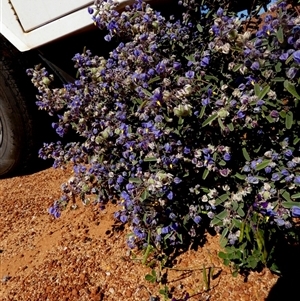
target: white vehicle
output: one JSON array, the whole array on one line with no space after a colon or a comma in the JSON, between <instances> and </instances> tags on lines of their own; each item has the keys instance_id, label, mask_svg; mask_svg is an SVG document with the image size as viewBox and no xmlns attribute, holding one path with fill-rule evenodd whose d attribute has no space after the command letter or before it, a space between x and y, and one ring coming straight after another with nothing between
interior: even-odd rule
<instances>
[{"instance_id":1,"label":"white vehicle","mask_svg":"<svg viewBox=\"0 0 300 301\"><path fill-rule=\"evenodd\" d=\"M71 59L74 54L82 51L83 47L96 40L99 49L101 39L97 30L97 38L91 36L96 30L87 8L93 5L94 0L0 0L0 176L7 175L26 167L32 157L37 157L37 150L41 145L36 144L37 136L41 140L46 139L46 135L41 135L41 119L46 115L35 115L35 94L28 92L33 88L24 71L28 68L32 68L35 64L42 63L52 70L62 81L68 81L67 71L73 65ZM131 1L119 0L121 9Z\"/></svg>"}]
</instances>

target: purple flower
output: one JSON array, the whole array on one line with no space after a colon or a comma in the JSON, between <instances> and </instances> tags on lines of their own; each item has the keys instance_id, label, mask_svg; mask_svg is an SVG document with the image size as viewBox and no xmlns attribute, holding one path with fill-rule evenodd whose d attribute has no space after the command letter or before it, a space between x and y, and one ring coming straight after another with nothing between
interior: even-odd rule
<instances>
[{"instance_id":1,"label":"purple flower","mask_svg":"<svg viewBox=\"0 0 300 301\"><path fill-rule=\"evenodd\" d=\"M284 152L284 155L287 157L291 157L293 154L292 150L288 149Z\"/></svg>"},{"instance_id":2,"label":"purple flower","mask_svg":"<svg viewBox=\"0 0 300 301\"><path fill-rule=\"evenodd\" d=\"M159 74L164 73L166 69L166 66L164 62L161 62L157 64L155 68L156 72Z\"/></svg>"},{"instance_id":3,"label":"purple flower","mask_svg":"<svg viewBox=\"0 0 300 301\"><path fill-rule=\"evenodd\" d=\"M94 8L88 7L88 12L89 14L93 14L94 10L92 9Z\"/></svg>"},{"instance_id":4,"label":"purple flower","mask_svg":"<svg viewBox=\"0 0 300 301\"><path fill-rule=\"evenodd\" d=\"M161 230L161 233L164 234L168 234L169 232L169 226L165 226L167 227L163 227Z\"/></svg>"},{"instance_id":5,"label":"purple flower","mask_svg":"<svg viewBox=\"0 0 300 301\"><path fill-rule=\"evenodd\" d=\"M223 157L225 161L230 161L231 159L231 155L229 153L225 153Z\"/></svg>"},{"instance_id":6,"label":"purple flower","mask_svg":"<svg viewBox=\"0 0 300 301\"><path fill-rule=\"evenodd\" d=\"M200 66L205 67L207 67L209 64L210 59L209 56L205 56L202 60L201 59Z\"/></svg>"},{"instance_id":7,"label":"purple flower","mask_svg":"<svg viewBox=\"0 0 300 301\"><path fill-rule=\"evenodd\" d=\"M271 172L272 170L273 169L269 166L268 166L264 169L267 174Z\"/></svg>"},{"instance_id":8,"label":"purple flower","mask_svg":"<svg viewBox=\"0 0 300 301\"><path fill-rule=\"evenodd\" d=\"M289 68L286 72L286 76L291 79L293 79L296 75L298 71L298 68L293 67Z\"/></svg>"},{"instance_id":9,"label":"purple flower","mask_svg":"<svg viewBox=\"0 0 300 301\"><path fill-rule=\"evenodd\" d=\"M242 111L238 111L237 113L237 117L240 119L244 118L245 117L245 113Z\"/></svg>"},{"instance_id":10,"label":"purple flower","mask_svg":"<svg viewBox=\"0 0 300 301\"><path fill-rule=\"evenodd\" d=\"M270 116L274 118L278 118L279 116L279 115L278 111L274 110L273 109L270 113Z\"/></svg>"},{"instance_id":11,"label":"purple flower","mask_svg":"<svg viewBox=\"0 0 300 301\"><path fill-rule=\"evenodd\" d=\"M230 174L230 169L226 168L224 169L220 169L219 172L221 176L226 177Z\"/></svg>"},{"instance_id":12,"label":"purple flower","mask_svg":"<svg viewBox=\"0 0 300 301\"><path fill-rule=\"evenodd\" d=\"M176 177L175 177L173 181L174 181L175 184L178 184L182 182L182 180L180 178Z\"/></svg>"},{"instance_id":13,"label":"purple flower","mask_svg":"<svg viewBox=\"0 0 300 301\"><path fill-rule=\"evenodd\" d=\"M280 175L277 173L273 173L271 179L271 180L275 182L276 181L280 180Z\"/></svg>"},{"instance_id":14,"label":"purple flower","mask_svg":"<svg viewBox=\"0 0 300 301\"><path fill-rule=\"evenodd\" d=\"M191 148L185 147L184 146L184 151L183 149L184 154L189 154L191 152L190 149Z\"/></svg>"},{"instance_id":15,"label":"purple flower","mask_svg":"<svg viewBox=\"0 0 300 301\"><path fill-rule=\"evenodd\" d=\"M300 185L300 176L296 176L294 179L294 183L298 185Z\"/></svg>"},{"instance_id":16,"label":"purple flower","mask_svg":"<svg viewBox=\"0 0 300 301\"><path fill-rule=\"evenodd\" d=\"M186 77L191 79L194 78L195 72L191 70L190 70L186 72L185 75Z\"/></svg>"},{"instance_id":17,"label":"purple flower","mask_svg":"<svg viewBox=\"0 0 300 301\"><path fill-rule=\"evenodd\" d=\"M253 62L251 66L249 67L253 70L259 70L259 69L260 66L258 62Z\"/></svg>"},{"instance_id":18,"label":"purple flower","mask_svg":"<svg viewBox=\"0 0 300 301\"><path fill-rule=\"evenodd\" d=\"M259 182L258 178L257 178L254 176L248 176L246 179L248 183L253 184L258 184Z\"/></svg>"},{"instance_id":19,"label":"purple flower","mask_svg":"<svg viewBox=\"0 0 300 301\"><path fill-rule=\"evenodd\" d=\"M300 50L298 50L293 53L293 57L294 61L298 64L300 64Z\"/></svg>"},{"instance_id":20,"label":"purple flower","mask_svg":"<svg viewBox=\"0 0 300 301\"><path fill-rule=\"evenodd\" d=\"M107 40L107 42L111 41L111 36L110 35L106 35L104 38L106 42Z\"/></svg>"},{"instance_id":21,"label":"purple flower","mask_svg":"<svg viewBox=\"0 0 300 301\"><path fill-rule=\"evenodd\" d=\"M174 62L173 65L173 67L175 70L179 70L181 67L181 63L177 62Z\"/></svg>"},{"instance_id":22,"label":"purple flower","mask_svg":"<svg viewBox=\"0 0 300 301\"><path fill-rule=\"evenodd\" d=\"M121 215L120 218L119 218L122 223L125 223L128 219L126 215Z\"/></svg>"},{"instance_id":23,"label":"purple flower","mask_svg":"<svg viewBox=\"0 0 300 301\"><path fill-rule=\"evenodd\" d=\"M279 59L282 60L288 60L286 59L290 56L289 55L288 53L284 53L280 55Z\"/></svg>"},{"instance_id":24,"label":"purple flower","mask_svg":"<svg viewBox=\"0 0 300 301\"><path fill-rule=\"evenodd\" d=\"M300 217L300 207L298 206L292 206L291 210L292 212L292 216L295 217Z\"/></svg>"},{"instance_id":25,"label":"purple flower","mask_svg":"<svg viewBox=\"0 0 300 301\"><path fill-rule=\"evenodd\" d=\"M196 224L199 224L200 220L201 222L201 217L197 215L197 217L196 215L193 219Z\"/></svg>"},{"instance_id":26,"label":"purple flower","mask_svg":"<svg viewBox=\"0 0 300 301\"><path fill-rule=\"evenodd\" d=\"M216 13L218 17L221 17L223 14L224 10L221 8L219 8Z\"/></svg>"},{"instance_id":27,"label":"purple flower","mask_svg":"<svg viewBox=\"0 0 300 301\"><path fill-rule=\"evenodd\" d=\"M173 195L174 196L172 191L170 191L167 196L168 199L171 200L173 199Z\"/></svg>"}]
</instances>

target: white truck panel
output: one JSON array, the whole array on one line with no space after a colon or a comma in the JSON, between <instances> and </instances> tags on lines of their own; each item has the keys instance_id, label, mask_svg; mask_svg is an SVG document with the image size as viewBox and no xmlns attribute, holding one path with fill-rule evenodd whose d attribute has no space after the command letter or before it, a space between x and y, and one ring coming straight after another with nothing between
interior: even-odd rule
<instances>
[{"instance_id":1,"label":"white truck panel","mask_svg":"<svg viewBox=\"0 0 300 301\"><path fill-rule=\"evenodd\" d=\"M36 10L30 10L25 6L22 8L17 9L12 7L9 0L0 0L0 33L20 51L26 51L56 40L79 30L92 26L93 23L91 15L87 11L87 6L78 10L58 18L57 16L62 15L62 11L59 10L64 8L64 13L66 13L66 9L67 1L74 8L71 4L73 0L52 0L37 0L37 2L47 2L48 7L51 3L53 7L52 14L57 9L56 15L56 19L51 21L51 18L55 16L44 18L39 19L39 22L45 24L30 31L25 32L19 20L20 19L19 14L24 20L24 15L28 14L25 19L30 20L31 18L34 20L32 24L28 23L29 28L38 23L35 19ZM119 0L120 6L121 7L133 1L131 0ZM81 0L77 3L90 3L90 1L85 0ZM15 0L14 3L18 3L22 1L27 4L27 1L23 0L17 1ZM58 4L63 1L64 6L59 6ZM42 16L44 12L40 12Z\"/></svg>"},{"instance_id":2,"label":"white truck panel","mask_svg":"<svg viewBox=\"0 0 300 301\"><path fill-rule=\"evenodd\" d=\"M62 0L58 1L48 0L10 0L14 9L17 13L20 23L23 28L24 32L28 32L32 30L76 11L80 9L88 6L93 4L93 1L89 0Z\"/></svg>"}]
</instances>

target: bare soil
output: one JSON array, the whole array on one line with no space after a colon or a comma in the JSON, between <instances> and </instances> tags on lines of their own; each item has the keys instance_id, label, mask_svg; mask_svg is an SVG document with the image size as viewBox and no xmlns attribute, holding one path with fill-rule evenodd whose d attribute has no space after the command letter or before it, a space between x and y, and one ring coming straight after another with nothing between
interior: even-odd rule
<instances>
[{"instance_id":1,"label":"bare soil","mask_svg":"<svg viewBox=\"0 0 300 301\"><path fill-rule=\"evenodd\" d=\"M103 212L91 205L85 206L77 201L78 209L66 209L58 220L53 218L46 211L60 195L60 185L71 176L72 170L55 170L51 168L35 174L0 180L0 301L16 300L29 301L91 300L142 301L155 300L154 295L164 300L158 291L163 288L159 283L152 284L145 280L145 275L151 272L151 268L141 264L142 254L128 249L124 241L129 229L117 230L112 213L118 208L114 205L109 205ZM240 275L233 279L230 269L224 266L218 256L220 249L218 236L213 237L207 234L207 244L197 250L190 250L177 257L172 268L163 270L166 277L166 284L176 298L182 297L188 291L192 301L208 300L213 301L229 300L244 301L262 301L266 299L272 287L279 278L266 269L259 273L253 271L246 279ZM208 289L203 278L203 267L214 267L214 276Z\"/></svg>"}]
</instances>

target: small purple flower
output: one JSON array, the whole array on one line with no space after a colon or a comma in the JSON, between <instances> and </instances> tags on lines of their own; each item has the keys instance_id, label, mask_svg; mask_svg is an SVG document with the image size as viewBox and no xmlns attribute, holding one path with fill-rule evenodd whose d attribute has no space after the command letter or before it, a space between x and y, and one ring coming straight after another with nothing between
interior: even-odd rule
<instances>
[{"instance_id":1,"label":"small purple flower","mask_svg":"<svg viewBox=\"0 0 300 301\"><path fill-rule=\"evenodd\" d=\"M294 183L298 185L300 185L300 176L296 176L294 179Z\"/></svg>"},{"instance_id":2,"label":"small purple flower","mask_svg":"<svg viewBox=\"0 0 300 301\"><path fill-rule=\"evenodd\" d=\"M253 70L259 70L259 69L260 66L258 62L253 62L251 66L249 67Z\"/></svg>"},{"instance_id":3,"label":"small purple flower","mask_svg":"<svg viewBox=\"0 0 300 301\"><path fill-rule=\"evenodd\" d=\"M191 151L190 148L186 147L184 147L184 151L183 149L184 154L190 154Z\"/></svg>"},{"instance_id":4,"label":"small purple flower","mask_svg":"<svg viewBox=\"0 0 300 301\"><path fill-rule=\"evenodd\" d=\"M216 13L218 17L221 17L223 14L224 10L221 8L219 8Z\"/></svg>"},{"instance_id":5,"label":"small purple flower","mask_svg":"<svg viewBox=\"0 0 300 301\"><path fill-rule=\"evenodd\" d=\"M170 144L168 143L167 142L164 146L165 151L167 152L171 152L172 150L172 148Z\"/></svg>"},{"instance_id":6,"label":"small purple flower","mask_svg":"<svg viewBox=\"0 0 300 301\"><path fill-rule=\"evenodd\" d=\"M219 172L221 176L226 177L230 174L230 169L226 168L224 169L220 169Z\"/></svg>"},{"instance_id":7,"label":"small purple flower","mask_svg":"<svg viewBox=\"0 0 300 301\"><path fill-rule=\"evenodd\" d=\"M238 111L237 113L237 117L240 119L244 118L245 117L245 113L242 111Z\"/></svg>"},{"instance_id":8,"label":"small purple flower","mask_svg":"<svg viewBox=\"0 0 300 301\"><path fill-rule=\"evenodd\" d=\"M292 216L295 217L300 217L300 207L298 206L292 206L291 210L292 212Z\"/></svg>"},{"instance_id":9,"label":"small purple flower","mask_svg":"<svg viewBox=\"0 0 300 301\"><path fill-rule=\"evenodd\" d=\"M176 177L175 177L173 181L175 184L178 184L182 182L182 180L180 178Z\"/></svg>"},{"instance_id":10,"label":"small purple flower","mask_svg":"<svg viewBox=\"0 0 300 301\"><path fill-rule=\"evenodd\" d=\"M207 67L209 64L210 59L209 56L206 56L201 60L200 65L202 67Z\"/></svg>"},{"instance_id":11,"label":"small purple flower","mask_svg":"<svg viewBox=\"0 0 300 301\"><path fill-rule=\"evenodd\" d=\"M273 169L269 166L268 166L263 170L265 170L265 174L266 172L267 174L271 172L272 170Z\"/></svg>"},{"instance_id":12,"label":"small purple flower","mask_svg":"<svg viewBox=\"0 0 300 301\"><path fill-rule=\"evenodd\" d=\"M291 157L293 154L292 150L288 149L284 152L284 155L287 157Z\"/></svg>"},{"instance_id":13,"label":"small purple flower","mask_svg":"<svg viewBox=\"0 0 300 301\"><path fill-rule=\"evenodd\" d=\"M293 57L294 61L298 64L300 64L300 50L298 50L293 53Z\"/></svg>"},{"instance_id":14,"label":"small purple flower","mask_svg":"<svg viewBox=\"0 0 300 301\"><path fill-rule=\"evenodd\" d=\"M193 219L196 224L199 224L200 220L201 222L201 217L197 215L197 217L196 215Z\"/></svg>"},{"instance_id":15,"label":"small purple flower","mask_svg":"<svg viewBox=\"0 0 300 301\"><path fill-rule=\"evenodd\" d=\"M285 221L283 219L279 218L275 218L274 221L278 224L276 225L281 226L285 225Z\"/></svg>"},{"instance_id":16,"label":"small purple flower","mask_svg":"<svg viewBox=\"0 0 300 301\"><path fill-rule=\"evenodd\" d=\"M161 233L164 234L168 234L169 232L169 226L165 226L167 227L163 227L161 230Z\"/></svg>"},{"instance_id":17,"label":"small purple flower","mask_svg":"<svg viewBox=\"0 0 300 301\"><path fill-rule=\"evenodd\" d=\"M111 36L110 35L106 35L104 38L106 42L107 40L107 42L111 41Z\"/></svg>"},{"instance_id":18,"label":"small purple flower","mask_svg":"<svg viewBox=\"0 0 300 301\"><path fill-rule=\"evenodd\" d=\"M173 65L173 67L176 71L180 69L181 67L181 63L177 62L174 62Z\"/></svg>"},{"instance_id":19,"label":"small purple flower","mask_svg":"<svg viewBox=\"0 0 300 301\"><path fill-rule=\"evenodd\" d=\"M170 191L167 196L168 199L171 200L173 199L173 195L174 196L172 191Z\"/></svg>"},{"instance_id":20,"label":"small purple flower","mask_svg":"<svg viewBox=\"0 0 300 301\"><path fill-rule=\"evenodd\" d=\"M225 153L223 156L223 159L226 161L230 161L231 159L231 155L229 153Z\"/></svg>"},{"instance_id":21,"label":"small purple flower","mask_svg":"<svg viewBox=\"0 0 300 301\"><path fill-rule=\"evenodd\" d=\"M283 61L287 60L288 56L289 58L289 54L288 53L284 53L280 55L279 58L281 60L285 60Z\"/></svg>"},{"instance_id":22,"label":"small purple flower","mask_svg":"<svg viewBox=\"0 0 300 301\"><path fill-rule=\"evenodd\" d=\"M259 182L258 178L257 178L254 176L248 176L246 179L248 183L253 184L258 184Z\"/></svg>"},{"instance_id":23,"label":"small purple flower","mask_svg":"<svg viewBox=\"0 0 300 301\"><path fill-rule=\"evenodd\" d=\"M89 14L93 14L94 10L93 8L89 7L88 8L88 12Z\"/></svg>"},{"instance_id":24,"label":"small purple flower","mask_svg":"<svg viewBox=\"0 0 300 301\"><path fill-rule=\"evenodd\" d=\"M194 78L195 72L191 70L190 70L186 72L185 75L186 77L190 79Z\"/></svg>"},{"instance_id":25,"label":"small purple flower","mask_svg":"<svg viewBox=\"0 0 300 301\"><path fill-rule=\"evenodd\" d=\"M276 181L280 180L280 175L277 173L273 173L271 179L271 180L275 182Z\"/></svg>"},{"instance_id":26,"label":"small purple flower","mask_svg":"<svg viewBox=\"0 0 300 301\"><path fill-rule=\"evenodd\" d=\"M293 79L296 75L298 71L298 68L292 67L290 68L286 71L286 75L289 79Z\"/></svg>"},{"instance_id":27,"label":"small purple flower","mask_svg":"<svg viewBox=\"0 0 300 301\"><path fill-rule=\"evenodd\" d=\"M275 110L273 110L270 112L270 116L273 118L278 118L279 116L279 112Z\"/></svg>"},{"instance_id":28,"label":"small purple flower","mask_svg":"<svg viewBox=\"0 0 300 301\"><path fill-rule=\"evenodd\" d=\"M121 215L120 218L119 218L122 223L125 223L128 219L126 215Z\"/></svg>"}]
</instances>

